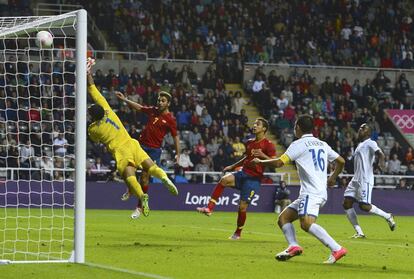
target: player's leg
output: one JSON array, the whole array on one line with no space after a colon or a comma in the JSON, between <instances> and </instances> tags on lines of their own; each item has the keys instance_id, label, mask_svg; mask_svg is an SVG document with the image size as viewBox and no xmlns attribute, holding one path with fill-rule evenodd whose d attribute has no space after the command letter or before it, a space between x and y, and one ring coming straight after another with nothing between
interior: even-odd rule
<instances>
[{"instance_id":1,"label":"player's leg","mask_svg":"<svg viewBox=\"0 0 414 279\"><path fill-rule=\"evenodd\" d=\"M160 165L160 160L162 151L161 148L151 148L144 145L141 145L142 149L146 152L153 162L158 166ZM147 193L148 191L150 179L150 174L145 170L144 169L141 175L141 183L144 193Z\"/></svg>"},{"instance_id":2,"label":"player's leg","mask_svg":"<svg viewBox=\"0 0 414 279\"><path fill-rule=\"evenodd\" d=\"M321 225L316 224L316 220L319 214L319 210L325 202L323 199L307 195L302 198L299 211L300 224L302 229L312 235L320 241L323 245L328 247L332 251L328 259L325 263L334 263L347 254L347 250L336 242Z\"/></svg>"},{"instance_id":3,"label":"player's leg","mask_svg":"<svg viewBox=\"0 0 414 279\"><path fill-rule=\"evenodd\" d=\"M175 185L174 184L168 177L164 170L159 167L149 158L148 158L142 162L141 165L146 172L148 172L149 175L157 178L160 179L164 186L174 195L178 195L178 191Z\"/></svg>"},{"instance_id":4,"label":"player's leg","mask_svg":"<svg viewBox=\"0 0 414 279\"><path fill-rule=\"evenodd\" d=\"M148 194L143 193L141 186L136 177L136 167L131 164L128 164L123 171L123 174L124 180L128 186L130 192L135 195L140 199L142 206L142 211L145 217L149 215Z\"/></svg>"},{"instance_id":5,"label":"player's leg","mask_svg":"<svg viewBox=\"0 0 414 279\"><path fill-rule=\"evenodd\" d=\"M199 207L198 206L197 211L206 215L209 216L211 215L214 208L225 187L234 187L236 178L235 176L236 176L238 172L235 173L229 173L223 176L219 181L215 187L211 195L211 197L207 206L208 207Z\"/></svg>"},{"instance_id":6,"label":"player's leg","mask_svg":"<svg viewBox=\"0 0 414 279\"><path fill-rule=\"evenodd\" d=\"M142 187L144 193L147 193L149 188L149 184L150 176L148 172L144 170L143 170L141 174L141 178L140 180Z\"/></svg>"},{"instance_id":7,"label":"player's leg","mask_svg":"<svg viewBox=\"0 0 414 279\"><path fill-rule=\"evenodd\" d=\"M383 218L386 220L392 232L393 230L394 232L396 225L392 214L386 212L372 204L371 205L371 201L373 185L368 183L361 183L360 192L359 206L361 210L365 211Z\"/></svg>"},{"instance_id":8,"label":"player's leg","mask_svg":"<svg viewBox=\"0 0 414 279\"><path fill-rule=\"evenodd\" d=\"M146 171L142 171L140 181L142 189L145 194L147 194L148 190L149 179L149 175ZM138 199L137 204L135 210L131 213L131 217L132 219L136 219L139 218L142 212L142 207L140 199ZM129 199L129 194L130 196L129 189L127 192L123 194L122 198L121 198L123 201Z\"/></svg>"},{"instance_id":9,"label":"player's leg","mask_svg":"<svg viewBox=\"0 0 414 279\"><path fill-rule=\"evenodd\" d=\"M234 232L232 236L228 237L230 238L228 239L237 240L241 238L241 233L245 223L247 215L247 209L249 204L246 201L240 200L238 211L237 223L237 227L235 232Z\"/></svg>"},{"instance_id":10,"label":"player's leg","mask_svg":"<svg viewBox=\"0 0 414 279\"><path fill-rule=\"evenodd\" d=\"M360 202L359 205L360 209L364 211L381 217L385 219L387 222L389 226L391 231L394 231L396 227L396 223L395 222L392 214L391 213L387 213L381 209L372 204L371 204Z\"/></svg>"},{"instance_id":11,"label":"player's leg","mask_svg":"<svg viewBox=\"0 0 414 279\"><path fill-rule=\"evenodd\" d=\"M143 170L141 174L140 182L141 186L142 189L144 193L147 193L148 191L149 185L148 187L149 181L149 177L150 177L148 173L147 172ZM121 199L122 201L126 201L129 199L130 195L129 189L127 187L127 191L122 195ZM138 201L137 207L140 207L140 202Z\"/></svg>"},{"instance_id":12,"label":"player's leg","mask_svg":"<svg viewBox=\"0 0 414 279\"><path fill-rule=\"evenodd\" d=\"M237 225L236 231L234 233L230 238L233 239L240 239L242 230L244 226L246 220L247 214L247 209L254 196L260 189L260 178L252 177L242 172L241 179L235 180L235 187L240 189L240 199L238 212ZM241 183L241 185L237 184Z\"/></svg>"},{"instance_id":13,"label":"player's leg","mask_svg":"<svg viewBox=\"0 0 414 279\"><path fill-rule=\"evenodd\" d=\"M160 164L161 150L160 148L150 148L144 145L141 145L141 148L144 150L157 166ZM140 181L143 192L147 194L149 187L150 176L147 171L143 170L141 174L141 178ZM131 217L135 219L139 217L139 214L141 210L142 212L141 207L140 201L139 199L137 203L136 210L132 213ZM123 196L122 200L124 200L124 196L128 195L130 193L124 193Z\"/></svg>"},{"instance_id":14,"label":"player's leg","mask_svg":"<svg viewBox=\"0 0 414 279\"><path fill-rule=\"evenodd\" d=\"M296 200L282 211L278 219L278 225L282 231L288 244L288 248L281 252L276 254L275 258L279 261L285 261L293 257L298 256L302 254L303 250L299 245L296 238L296 233L294 227L292 223L298 219L298 215L297 210L298 204L297 200Z\"/></svg>"},{"instance_id":15,"label":"player's leg","mask_svg":"<svg viewBox=\"0 0 414 279\"><path fill-rule=\"evenodd\" d=\"M350 181L344 193L343 207L347 217L349 221L352 225L357 233L352 236L352 238L365 238L365 236L359 224L356 212L353 206L354 201L360 198L358 189L360 188L359 183L355 181Z\"/></svg>"},{"instance_id":16,"label":"player's leg","mask_svg":"<svg viewBox=\"0 0 414 279\"><path fill-rule=\"evenodd\" d=\"M354 208L353 209L354 198L345 196L343 202L343 207L347 217L349 221L352 225L357 233L352 236L352 238L365 238L365 234L363 233L362 229L359 224L356 212Z\"/></svg>"},{"instance_id":17,"label":"player's leg","mask_svg":"<svg viewBox=\"0 0 414 279\"><path fill-rule=\"evenodd\" d=\"M164 170L158 167L145 151L142 148L137 140L133 139L131 142L131 151L133 155L134 161L137 166L140 165L144 171L148 172L149 175L157 178L161 180L163 184L167 187L170 192L175 195L178 195L178 190L172 182L168 177Z\"/></svg>"}]
</instances>

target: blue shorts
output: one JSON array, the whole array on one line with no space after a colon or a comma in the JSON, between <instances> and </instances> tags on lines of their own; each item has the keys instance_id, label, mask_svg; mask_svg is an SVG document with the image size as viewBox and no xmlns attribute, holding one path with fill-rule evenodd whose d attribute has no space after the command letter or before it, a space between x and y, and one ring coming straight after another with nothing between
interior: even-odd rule
<instances>
[{"instance_id":1,"label":"blue shorts","mask_svg":"<svg viewBox=\"0 0 414 279\"><path fill-rule=\"evenodd\" d=\"M152 148L147 146L143 144L141 144L142 149L146 152L149 156L158 166L160 165L160 161L161 153L162 152L161 148Z\"/></svg>"},{"instance_id":2,"label":"blue shorts","mask_svg":"<svg viewBox=\"0 0 414 279\"><path fill-rule=\"evenodd\" d=\"M259 190L261 184L260 182L260 178L251 176L241 170L239 171L231 173L234 175L235 179L235 188L239 190L240 190L240 200L250 203L253 197Z\"/></svg>"}]
</instances>

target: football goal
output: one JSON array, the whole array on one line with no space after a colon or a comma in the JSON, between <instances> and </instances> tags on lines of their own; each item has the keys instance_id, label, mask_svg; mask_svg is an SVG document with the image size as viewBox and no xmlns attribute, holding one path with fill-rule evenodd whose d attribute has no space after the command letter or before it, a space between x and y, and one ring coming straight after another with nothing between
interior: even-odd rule
<instances>
[{"instance_id":1,"label":"football goal","mask_svg":"<svg viewBox=\"0 0 414 279\"><path fill-rule=\"evenodd\" d=\"M84 262L85 216L85 169L86 147L86 107L87 103L86 86L87 26L87 14L85 9L55 16L9 17L0 18L0 259L0 263L19 263Z\"/></svg>"}]
</instances>

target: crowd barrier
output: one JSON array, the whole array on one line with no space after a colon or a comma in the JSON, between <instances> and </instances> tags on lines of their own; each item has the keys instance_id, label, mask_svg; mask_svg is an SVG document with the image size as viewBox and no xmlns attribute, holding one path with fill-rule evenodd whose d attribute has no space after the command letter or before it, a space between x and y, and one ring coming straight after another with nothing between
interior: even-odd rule
<instances>
[{"instance_id":1,"label":"crowd barrier","mask_svg":"<svg viewBox=\"0 0 414 279\"><path fill-rule=\"evenodd\" d=\"M173 196L160 184L153 184L149 186L150 204L151 210L184 210L195 211L196 207L207 204L210 195L215 185L213 184L184 184L178 185L179 195ZM87 200L86 207L92 209L133 209L136 204L136 199L132 198L126 202L121 201L120 197L127 187L122 183L101 183L89 182L87 185ZM372 196L372 202L384 210L392 212L396 215L410 215L414 216L414 208L413 204L414 196L414 191L403 191L387 189L374 189ZM275 186L262 186L259 193L253 197L249 210L255 212L273 212L274 208L274 198ZM342 203L344 189L336 188L328 189L328 200L321 212L328 214L343 214ZM239 196L239 191L230 188L226 188L216 207L216 211L237 211ZM289 187L291 194L292 201L297 198L299 190L297 186Z\"/></svg>"},{"instance_id":2,"label":"crowd barrier","mask_svg":"<svg viewBox=\"0 0 414 279\"><path fill-rule=\"evenodd\" d=\"M0 184L0 207L38 207L47 208L73 205L74 194L73 189L73 182L7 181ZM196 207L207 205L211 193L215 184L178 184L179 196L172 196L162 184L151 184L149 188L151 210L178 210L195 211ZM101 183L97 182L88 182L86 188L86 209L135 209L136 199L132 198L125 202L120 199L126 188L124 183L116 182ZM407 215L414 216L414 191L383 189L373 189L372 202L381 208L397 215ZM259 192L252 199L249 211L258 212L274 212L274 198L275 186L266 185L261 187ZM328 188L328 201L320 212L330 214L343 214L342 203L344 189L338 188ZM226 188L216 207L216 211L237 211L239 197L239 191L230 188ZM299 187L293 186L289 188L291 192L291 200L297 199Z\"/></svg>"}]
</instances>

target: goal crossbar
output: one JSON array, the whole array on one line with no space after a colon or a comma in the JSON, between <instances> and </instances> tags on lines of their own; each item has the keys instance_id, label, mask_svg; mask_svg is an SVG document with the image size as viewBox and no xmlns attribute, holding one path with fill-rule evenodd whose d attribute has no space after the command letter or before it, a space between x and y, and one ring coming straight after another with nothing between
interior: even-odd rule
<instances>
[{"instance_id":1,"label":"goal crossbar","mask_svg":"<svg viewBox=\"0 0 414 279\"><path fill-rule=\"evenodd\" d=\"M38 16L18 17L20 18L12 17L4 17L0 18L4 25L0 25L0 39L9 37L10 35L14 35L14 36L35 31L42 28L59 27L70 25L73 25L76 19L78 11L73 11L65 14L54 16Z\"/></svg>"}]
</instances>

